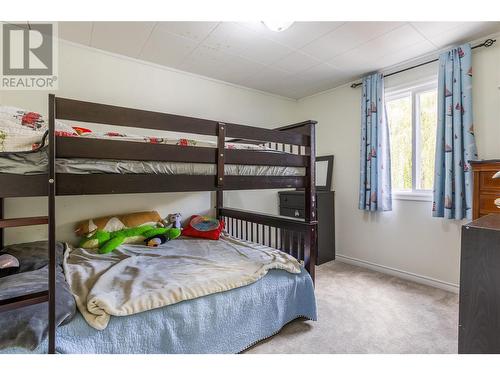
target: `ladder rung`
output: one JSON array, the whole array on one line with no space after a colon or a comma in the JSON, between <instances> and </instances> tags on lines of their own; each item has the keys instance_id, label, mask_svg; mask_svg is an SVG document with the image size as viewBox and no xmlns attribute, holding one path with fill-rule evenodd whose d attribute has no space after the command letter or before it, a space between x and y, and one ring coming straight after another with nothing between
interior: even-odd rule
<instances>
[{"instance_id":1,"label":"ladder rung","mask_svg":"<svg viewBox=\"0 0 500 375\"><path fill-rule=\"evenodd\" d=\"M38 292L24 295L2 300L0 300L0 312L8 311L11 310L31 305L42 303L48 301L48 291L41 291L43 292Z\"/></svg>"},{"instance_id":2,"label":"ladder rung","mask_svg":"<svg viewBox=\"0 0 500 375\"><path fill-rule=\"evenodd\" d=\"M46 216L40 216L36 217L17 218L7 219L0 219L0 228L16 227L34 225L48 224L48 217Z\"/></svg>"}]
</instances>

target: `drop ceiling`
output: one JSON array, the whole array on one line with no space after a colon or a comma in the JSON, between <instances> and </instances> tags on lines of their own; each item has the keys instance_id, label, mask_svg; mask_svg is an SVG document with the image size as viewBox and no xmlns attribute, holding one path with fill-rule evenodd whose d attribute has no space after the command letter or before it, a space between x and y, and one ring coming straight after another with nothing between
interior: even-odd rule
<instances>
[{"instance_id":1,"label":"drop ceiling","mask_svg":"<svg viewBox=\"0 0 500 375\"><path fill-rule=\"evenodd\" d=\"M500 22L296 22L288 29L279 33L268 30L261 22L246 23L230 22L59 22L59 35L63 39L119 54L240 85L296 99L317 93L351 81L370 71L387 68L460 42L474 40L500 31Z\"/></svg>"}]
</instances>

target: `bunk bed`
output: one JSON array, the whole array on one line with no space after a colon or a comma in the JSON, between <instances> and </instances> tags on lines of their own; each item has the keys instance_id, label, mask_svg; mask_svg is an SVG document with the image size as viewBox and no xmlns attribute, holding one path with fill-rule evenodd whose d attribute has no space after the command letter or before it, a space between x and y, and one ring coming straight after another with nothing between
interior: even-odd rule
<instances>
[{"instance_id":1,"label":"bunk bed","mask_svg":"<svg viewBox=\"0 0 500 375\"><path fill-rule=\"evenodd\" d=\"M315 180L315 121L307 121L274 129L268 129L176 115L74 100L48 95L48 130L46 146L47 158L42 170L32 174L0 173L0 213L3 213L3 199L13 197L44 196L48 197L48 215L41 217L15 218L5 219L0 215L0 247L3 247L3 228L44 224L48 224L49 279L47 291L39 292L0 301L0 313L48 301L48 354L56 352L56 238L55 228L56 196L68 195L119 194L170 192L216 191L216 216L224 220L228 234L243 241L255 242L286 252L302 262L310 277L314 282L317 245L316 233ZM96 139L80 137L56 137L55 126L56 119L76 122L177 132L217 137L216 147L203 147L116 141L107 139ZM224 206L224 190L274 189L278 188L305 188L305 220L299 220L233 209ZM215 173L203 172L198 174L156 173L62 173L58 169L57 160L95 159L104 161L129 160L134 162L185 163L209 164L215 166ZM290 167L303 172L290 174L282 173L279 169L259 175L232 173L227 173L227 165L245 166ZM227 148L229 142L263 144L268 146L262 150ZM261 282L260 288L273 287Z\"/></svg>"}]
</instances>

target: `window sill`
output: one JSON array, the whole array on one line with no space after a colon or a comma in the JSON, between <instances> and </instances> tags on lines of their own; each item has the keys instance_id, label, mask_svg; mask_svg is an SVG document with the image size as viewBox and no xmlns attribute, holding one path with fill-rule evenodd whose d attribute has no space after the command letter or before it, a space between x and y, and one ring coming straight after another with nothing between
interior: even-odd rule
<instances>
[{"instance_id":1,"label":"window sill","mask_svg":"<svg viewBox=\"0 0 500 375\"><path fill-rule=\"evenodd\" d=\"M433 196L432 192L393 192L393 198L397 200L421 201L428 202L432 202L433 198Z\"/></svg>"}]
</instances>

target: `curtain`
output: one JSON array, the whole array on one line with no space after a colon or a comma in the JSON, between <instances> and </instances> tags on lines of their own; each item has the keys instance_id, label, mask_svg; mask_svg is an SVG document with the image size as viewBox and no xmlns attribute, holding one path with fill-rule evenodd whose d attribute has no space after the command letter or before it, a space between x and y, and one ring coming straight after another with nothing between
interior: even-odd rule
<instances>
[{"instance_id":1,"label":"curtain","mask_svg":"<svg viewBox=\"0 0 500 375\"><path fill-rule=\"evenodd\" d=\"M477 152L474 134L472 111L472 52L469 44L465 44L440 55L439 62L438 85L438 119L436 141L436 150L432 216L459 220L464 218L472 219L472 175L469 160L477 160Z\"/></svg>"},{"instance_id":2,"label":"curtain","mask_svg":"<svg viewBox=\"0 0 500 375\"><path fill-rule=\"evenodd\" d=\"M390 211L392 207L391 176L390 151L389 135L384 98L384 79L381 73L376 73L363 78L361 106L361 135L360 158L360 177L359 208L363 210L372 211Z\"/></svg>"}]
</instances>

